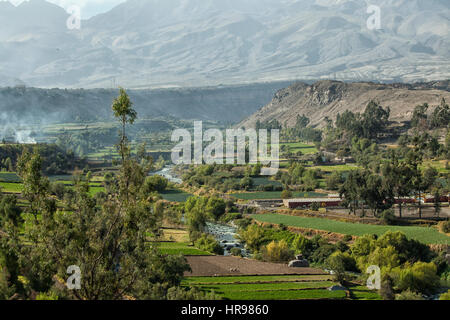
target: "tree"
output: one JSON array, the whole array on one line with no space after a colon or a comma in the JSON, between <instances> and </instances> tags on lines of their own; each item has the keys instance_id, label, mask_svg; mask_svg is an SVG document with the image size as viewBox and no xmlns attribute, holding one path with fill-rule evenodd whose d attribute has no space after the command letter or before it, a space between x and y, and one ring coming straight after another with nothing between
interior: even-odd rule
<instances>
[{"instance_id":1,"label":"tree","mask_svg":"<svg viewBox=\"0 0 450 320\"><path fill-rule=\"evenodd\" d=\"M432 115L430 123L431 127L434 128L447 127L450 122L450 108L448 104L446 102L444 98L443 99L442 97L440 106L437 106Z\"/></svg>"},{"instance_id":2,"label":"tree","mask_svg":"<svg viewBox=\"0 0 450 320\"><path fill-rule=\"evenodd\" d=\"M422 104L424 105L419 105L415 107L411 121L411 123L412 127L425 129L427 126L427 120L428 116L427 115L427 111L429 107L427 103Z\"/></svg>"},{"instance_id":3,"label":"tree","mask_svg":"<svg viewBox=\"0 0 450 320\"><path fill-rule=\"evenodd\" d=\"M158 192L160 193L166 190L166 189L168 185L168 180L165 178L161 176L157 175L155 175L145 178L144 186L143 190L145 194L149 194L154 192Z\"/></svg>"},{"instance_id":4,"label":"tree","mask_svg":"<svg viewBox=\"0 0 450 320\"><path fill-rule=\"evenodd\" d=\"M186 220L188 228L190 240L194 243L200 236L201 232L203 232L206 226L207 219L206 216L206 210L205 210L207 203L207 199L205 198L190 197L185 204Z\"/></svg>"},{"instance_id":5,"label":"tree","mask_svg":"<svg viewBox=\"0 0 450 320\"><path fill-rule=\"evenodd\" d=\"M361 124L363 132L363 137L370 139L377 139L379 132L384 132L388 124L390 113L390 109L388 108L384 109L378 102L374 101L370 101L362 115L362 120Z\"/></svg>"},{"instance_id":6,"label":"tree","mask_svg":"<svg viewBox=\"0 0 450 320\"><path fill-rule=\"evenodd\" d=\"M226 204L224 200L220 198L214 197L210 197L208 200L206 207L206 211L210 217L217 221L224 213L225 215L226 208Z\"/></svg>"},{"instance_id":7,"label":"tree","mask_svg":"<svg viewBox=\"0 0 450 320\"><path fill-rule=\"evenodd\" d=\"M124 89L120 87L120 93L118 97L113 100L112 108L114 115L119 121L122 127L121 132L121 137L119 145L119 151L122 158L122 162L126 161L125 160L126 154L129 153L129 149L127 148L126 137L126 124L133 124L137 117L137 113L132 107L132 103L128 95Z\"/></svg>"},{"instance_id":8,"label":"tree","mask_svg":"<svg viewBox=\"0 0 450 320\"><path fill-rule=\"evenodd\" d=\"M184 272L191 270L182 256L168 256L162 255L154 241L159 239L163 212L163 207L144 194L143 189L146 173L136 160L130 157L128 152L122 152L123 160L117 176L111 177L111 187L108 191L108 198L93 199L89 191L90 173L76 178L70 211L59 210L54 199L48 193L48 179L42 176L41 160L39 154L25 151L18 161L18 172L24 183L23 197L30 203L22 215L25 221L13 220L12 207L7 210L8 214L0 220L0 256L7 258L0 263L7 266L7 274L3 270L0 279L0 292L3 291L4 275L8 277L8 288L14 287L26 298L41 293L40 297L53 297L55 289L65 297L85 300L110 299L123 299L127 296L143 299L160 299L168 297L169 288L179 286ZM53 282L65 283L68 266L79 266L82 276L81 289L72 291L57 289ZM121 140L121 150L129 150L126 135ZM16 282L18 271L24 280ZM16 285L23 282L22 290Z\"/></svg>"},{"instance_id":9,"label":"tree","mask_svg":"<svg viewBox=\"0 0 450 320\"><path fill-rule=\"evenodd\" d=\"M293 195L291 191L287 189L286 189L282 191L281 196L282 199L288 199L292 198Z\"/></svg>"},{"instance_id":10,"label":"tree","mask_svg":"<svg viewBox=\"0 0 450 320\"><path fill-rule=\"evenodd\" d=\"M349 268L349 266L347 266L348 262L346 261L350 260L354 265L354 261L348 254L340 252L341 251L337 251L330 255L326 261L326 265L329 269L333 271L335 281L339 282L341 285L345 285L345 283L348 278L348 276L346 272Z\"/></svg>"},{"instance_id":11,"label":"tree","mask_svg":"<svg viewBox=\"0 0 450 320\"><path fill-rule=\"evenodd\" d=\"M279 241L274 241L270 242L267 246L263 247L262 252L263 258L265 261L274 262L286 262L293 258L293 253L289 248L287 242L283 239Z\"/></svg>"},{"instance_id":12,"label":"tree","mask_svg":"<svg viewBox=\"0 0 450 320\"><path fill-rule=\"evenodd\" d=\"M398 199L399 215L402 219L402 208L403 204L401 198L406 197L410 195L412 191L412 179L416 173L417 165L413 163L406 161L399 161L399 160L394 151L393 150L390 154L389 162L384 165L382 170L383 178L383 188L387 191L388 201L392 204L396 203L396 199Z\"/></svg>"}]
</instances>

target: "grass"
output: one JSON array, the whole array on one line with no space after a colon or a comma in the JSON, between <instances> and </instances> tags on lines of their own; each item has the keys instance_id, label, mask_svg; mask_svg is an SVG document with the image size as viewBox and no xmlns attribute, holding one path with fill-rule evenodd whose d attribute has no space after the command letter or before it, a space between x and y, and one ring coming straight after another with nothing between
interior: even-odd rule
<instances>
[{"instance_id":1,"label":"grass","mask_svg":"<svg viewBox=\"0 0 450 320\"><path fill-rule=\"evenodd\" d=\"M165 241L173 241L183 243L185 243L189 241L189 236L187 231L186 230L172 229L163 229L163 237Z\"/></svg>"},{"instance_id":2,"label":"grass","mask_svg":"<svg viewBox=\"0 0 450 320\"><path fill-rule=\"evenodd\" d=\"M277 276L232 276L210 277L189 277L184 280L184 283L188 285L218 284L243 283L273 282L276 281L288 282L301 281L326 281L330 279L330 275L293 275L281 276L275 275Z\"/></svg>"},{"instance_id":3,"label":"grass","mask_svg":"<svg viewBox=\"0 0 450 320\"><path fill-rule=\"evenodd\" d=\"M168 190L162 193L161 194L162 198L167 201L174 202L185 202L188 198L194 196L191 194L187 193L180 190Z\"/></svg>"},{"instance_id":4,"label":"grass","mask_svg":"<svg viewBox=\"0 0 450 320\"><path fill-rule=\"evenodd\" d=\"M326 166L328 165L322 166L315 166L308 168L311 169L320 169L321 171L330 173L335 172L344 172L358 169L358 166L356 166L344 164L345 165L332 165Z\"/></svg>"},{"instance_id":5,"label":"grass","mask_svg":"<svg viewBox=\"0 0 450 320\"><path fill-rule=\"evenodd\" d=\"M269 178L265 177L254 177L252 178L254 185L254 187L257 187L261 185L269 185L278 186L282 186L282 184L278 181L270 180Z\"/></svg>"},{"instance_id":6,"label":"grass","mask_svg":"<svg viewBox=\"0 0 450 320\"><path fill-rule=\"evenodd\" d=\"M2 192L13 193L21 193L23 189L23 185L20 183L16 183L0 182L0 187Z\"/></svg>"},{"instance_id":7,"label":"grass","mask_svg":"<svg viewBox=\"0 0 450 320\"><path fill-rule=\"evenodd\" d=\"M314 289L310 290L293 290L255 291L228 292L221 295L224 299L234 300L305 300L340 299L345 299L346 295L345 291L330 291L326 289Z\"/></svg>"},{"instance_id":8,"label":"grass","mask_svg":"<svg viewBox=\"0 0 450 320\"><path fill-rule=\"evenodd\" d=\"M192 246L191 247L189 243L169 242L162 242L158 245L160 250L163 254L174 255L180 254L185 255L211 255L210 253L203 251Z\"/></svg>"},{"instance_id":9,"label":"grass","mask_svg":"<svg viewBox=\"0 0 450 320\"><path fill-rule=\"evenodd\" d=\"M435 160L427 160L429 161L425 161L423 165L422 164L421 169L424 169L428 167L428 166L433 167L440 173L445 174L450 174L450 169L447 168L446 165L447 160L439 160L441 161Z\"/></svg>"},{"instance_id":10,"label":"grass","mask_svg":"<svg viewBox=\"0 0 450 320\"><path fill-rule=\"evenodd\" d=\"M362 286L356 286L354 287L350 287L350 294L352 299L357 300L382 300L381 296L379 295L377 291L371 290L366 287Z\"/></svg>"},{"instance_id":11,"label":"grass","mask_svg":"<svg viewBox=\"0 0 450 320\"><path fill-rule=\"evenodd\" d=\"M286 276L280 275L278 276L236 276L214 277L187 277L181 285L190 287L194 286L204 291L215 292L215 294L225 299L234 300L289 300L312 299L343 299L347 297L345 291L329 291L325 289L336 284L329 280L330 275L292 275Z\"/></svg>"},{"instance_id":12,"label":"grass","mask_svg":"<svg viewBox=\"0 0 450 320\"><path fill-rule=\"evenodd\" d=\"M283 145L289 147L289 151L293 153L300 151L303 153L301 154L314 154L318 152L318 149L314 146L316 145L301 143L302 142L299 142L295 143L280 143L280 149Z\"/></svg>"},{"instance_id":13,"label":"grass","mask_svg":"<svg viewBox=\"0 0 450 320\"><path fill-rule=\"evenodd\" d=\"M239 193L234 193L230 195L233 197L243 200L253 200L276 199L281 199L281 192L275 191L272 191L268 192L261 192ZM325 196L327 195L313 192L293 192L293 198L297 198L318 197Z\"/></svg>"},{"instance_id":14,"label":"grass","mask_svg":"<svg viewBox=\"0 0 450 320\"><path fill-rule=\"evenodd\" d=\"M252 215L253 218L258 221L276 224L283 224L288 226L313 229L356 236L362 236L366 234L376 234L380 236L388 231L401 231L409 238L414 239L426 244L450 244L450 237L443 234L434 228L430 227L404 226L396 226L374 225L353 223L337 221L323 218L303 217L274 214L263 214L261 215Z\"/></svg>"}]
</instances>

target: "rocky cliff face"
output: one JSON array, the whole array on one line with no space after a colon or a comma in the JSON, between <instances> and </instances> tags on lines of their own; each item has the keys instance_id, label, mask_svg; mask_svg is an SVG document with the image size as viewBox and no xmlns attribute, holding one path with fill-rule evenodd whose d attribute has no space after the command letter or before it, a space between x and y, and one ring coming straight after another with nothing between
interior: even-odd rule
<instances>
[{"instance_id":1,"label":"rocky cliff face","mask_svg":"<svg viewBox=\"0 0 450 320\"><path fill-rule=\"evenodd\" d=\"M432 107L438 105L443 97L450 102L450 81L444 81L415 84L380 84L364 82L358 83L347 83L327 80L317 82L311 85L303 83L296 83L277 92L270 103L242 122L238 126L247 128L254 127L257 121L270 121L275 119L290 126L295 126L297 115L305 115L310 118L312 125L324 126L324 117L335 119L337 114L349 110L355 112L363 112L368 103L372 100L379 101L383 107L391 107L391 121L410 121L414 107L420 104L427 103Z\"/></svg>"}]
</instances>

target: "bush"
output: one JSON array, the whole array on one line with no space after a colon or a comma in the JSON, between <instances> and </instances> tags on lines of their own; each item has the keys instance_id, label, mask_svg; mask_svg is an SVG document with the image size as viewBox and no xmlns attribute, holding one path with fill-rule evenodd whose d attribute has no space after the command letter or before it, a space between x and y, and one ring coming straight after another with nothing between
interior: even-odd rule
<instances>
[{"instance_id":1,"label":"bush","mask_svg":"<svg viewBox=\"0 0 450 320\"><path fill-rule=\"evenodd\" d=\"M443 221L439 223L439 230L444 233L450 233L450 221Z\"/></svg>"},{"instance_id":2,"label":"bush","mask_svg":"<svg viewBox=\"0 0 450 320\"><path fill-rule=\"evenodd\" d=\"M311 260L316 263L321 264L325 263L329 256L331 256L336 250L335 246L330 244L324 244L314 251L310 257Z\"/></svg>"},{"instance_id":3,"label":"bush","mask_svg":"<svg viewBox=\"0 0 450 320\"><path fill-rule=\"evenodd\" d=\"M231 255L234 256L242 257L242 249L238 248L234 247L236 248L232 248L230 251Z\"/></svg>"},{"instance_id":4,"label":"bush","mask_svg":"<svg viewBox=\"0 0 450 320\"><path fill-rule=\"evenodd\" d=\"M64 198L65 190L66 188L64 184L59 182L55 182L57 183L50 183L50 192L51 194L56 196L59 200L62 200Z\"/></svg>"},{"instance_id":5,"label":"bush","mask_svg":"<svg viewBox=\"0 0 450 320\"><path fill-rule=\"evenodd\" d=\"M223 199L214 197L210 197L212 198L209 198L207 203L206 206L206 210L210 217L217 221L225 213L226 209L226 203Z\"/></svg>"},{"instance_id":6,"label":"bush","mask_svg":"<svg viewBox=\"0 0 450 320\"><path fill-rule=\"evenodd\" d=\"M346 270L348 270L347 264L355 264L354 260L350 261L353 259L349 256L350 255L337 251L327 258L326 262L326 266L334 272L334 280L338 282L343 285L348 279L348 275L346 274Z\"/></svg>"},{"instance_id":7,"label":"bush","mask_svg":"<svg viewBox=\"0 0 450 320\"><path fill-rule=\"evenodd\" d=\"M447 293L442 294L439 299L440 300L444 301L445 300L450 300L450 290L448 290Z\"/></svg>"},{"instance_id":8,"label":"bush","mask_svg":"<svg viewBox=\"0 0 450 320\"><path fill-rule=\"evenodd\" d=\"M248 191L249 190L253 187L254 183L253 179L249 177L245 177L240 180L240 185L241 189Z\"/></svg>"},{"instance_id":9,"label":"bush","mask_svg":"<svg viewBox=\"0 0 450 320\"><path fill-rule=\"evenodd\" d=\"M392 271L392 275L395 284L398 289L402 291L410 290L411 291L420 293L427 294L433 293L435 289L439 287L440 283L439 275L438 277L437 272L437 266L433 263L417 262L410 267L406 266L396 268Z\"/></svg>"},{"instance_id":10,"label":"bush","mask_svg":"<svg viewBox=\"0 0 450 320\"><path fill-rule=\"evenodd\" d=\"M263 247L262 252L263 259L264 261L275 262L287 262L293 258L293 253L289 248L288 243L284 240L280 240L282 241L274 241L270 242L267 246Z\"/></svg>"},{"instance_id":11,"label":"bush","mask_svg":"<svg viewBox=\"0 0 450 320\"><path fill-rule=\"evenodd\" d=\"M166 190L168 184L168 180L167 179L163 177L158 175L154 175L154 176L147 177L144 183L143 190L145 194L149 194L155 192L162 192Z\"/></svg>"},{"instance_id":12,"label":"bush","mask_svg":"<svg viewBox=\"0 0 450 320\"><path fill-rule=\"evenodd\" d=\"M291 191L289 190L283 190L281 194L281 198L284 199L289 199L293 197L291 196L293 196Z\"/></svg>"},{"instance_id":13,"label":"bush","mask_svg":"<svg viewBox=\"0 0 450 320\"><path fill-rule=\"evenodd\" d=\"M202 234L194 243L195 247L196 247L201 250L219 255L223 255L224 254L224 250L220 245L218 241L211 235L206 234Z\"/></svg>"},{"instance_id":14,"label":"bush","mask_svg":"<svg viewBox=\"0 0 450 320\"><path fill-rule=\"evenodd\" d=\"M349 242L353 240L353 237L352 236L347 234L347 235L344 236L343 241L345 242Z\"/></svg>"},{"instance_id":15,"label":"bush","mask_svg":"<svg viewBox=\"0 0 450 320\"><path fill-rule=\"evenodd\" d=\"M320 204L317 202L315 202L310 205L310 209L313 211L319 211L320 207Z\"/></svg>"},{"instance_id":16,"label":"bush","mask_svg":"<svg viewBox=\"0 0 450 320\"><path fill-rule=\"evenodd\" d=\"M381 216L381 220L387 225L394 225L396 221L396 218L393 210L391 209L390 209L382 212Z\"/></svg>"},{"instance_id":17,"label":"bush","mask_svg":"<svg viewBox=\"0 0 450 320\"><path fill-rule=\"evenodd\" d=\"M406 291L405 291L400 294L396 295L396 300L425 300L421 294L416 293L409 290L408 290Z\"/></svg>"},{"instance_id":18,"label":"bush","mask_svg":"<svg viewBox=\"0 0 450 320\"><path fill-rule=\"evenodd\" d=\"M303 254L304 257L307 258L310 256L314 249L313 244L313 242L305 237L301 234L297 234L292 242L292 249L297 253Z\"/></svg>"}]
</instances>

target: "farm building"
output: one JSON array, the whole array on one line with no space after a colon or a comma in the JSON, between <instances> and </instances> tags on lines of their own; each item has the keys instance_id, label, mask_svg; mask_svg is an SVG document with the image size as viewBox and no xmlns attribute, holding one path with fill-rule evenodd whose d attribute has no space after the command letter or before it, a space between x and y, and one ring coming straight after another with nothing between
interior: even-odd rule
<instances>
[{"instance_id":1,"label":"farm building","mask_svg":"<svg viewBox=\"0 0 450 320\"><path fill-rule=\"evenodd\" d=\"M421 202L428 203L434 203L435 201L435 197L430 195L427 195L425 198L425 200ZM439 202L443 203L445 202L449 202L449 197L448 195L446 196L440 196L439 201Z\"/></svg>"},{"instance_id":2,"label":"farm building","mask_svg":"<svg viewBox=\"0 0 450 320\"><path fill-rule=\"evenodd\" d=\"M297 199L291 199L283 200L284 206L291 209L305 207L310 207L313 203L317 203L322 207L339 207L342 205L343 199L337 198L301 198Z\"/></svg>"}]
</instances>

